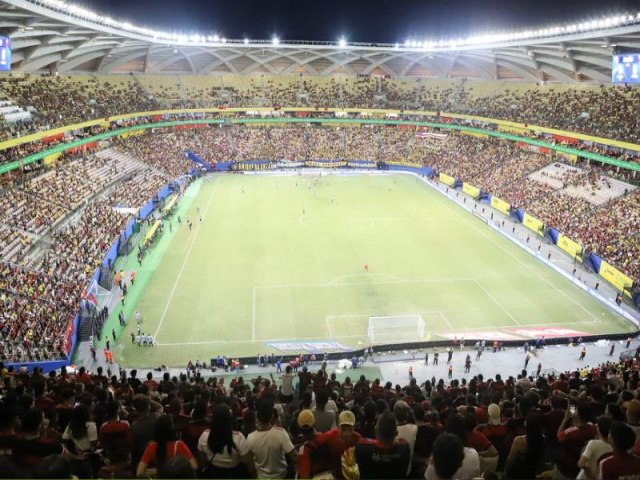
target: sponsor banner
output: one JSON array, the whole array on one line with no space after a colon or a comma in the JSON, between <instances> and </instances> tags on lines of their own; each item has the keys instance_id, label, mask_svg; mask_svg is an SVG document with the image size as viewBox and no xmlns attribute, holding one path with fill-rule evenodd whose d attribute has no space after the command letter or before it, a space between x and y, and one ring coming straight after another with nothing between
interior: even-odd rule
<instances>
[{"instance_id":1,"label":"sponsor banner","mask_svg":"<svg viewBox=\"0 0 640 480\"><path fill-rule=\"evenodd\" d=\"M58 134L45 137L41 140L45 143L49 144L60 140L64 140L65 135L63 134L65 133L58 133Z\"/></svg>"},{"instance_id":2,"label":"sponsor banner","mask_svg":"<svg viewBox=\"0 0 640 480\"><path fill-rule=\"evenodd\" d=\"M574 164L578 163L577 162L578 156L574 154L572 154L561 152L563 153L559 153L559 156L566 159L570 162Z\"/></svg>"},{"instance_id":3,"label":"sponsor banner","mask_svg":"<svg viewBox=\"0 0 640 480\"><path fill-rule=\"evenodd\" d=\"M602 260L599 275L613 285L617 289L622 292L625 288L628 289L632 286L633 283L631 279L620 271L611 265ZM626 294L630 294L628 290L627 290Z\"/></svg>"},{"instance_id":4,"label":"sponsor banner","mask_svg":"<svg viewBox=\"0 0 640 480\"><path fill-rule=\"evenodd\" d=\"M521 337L534 338L542 337L547 338L553 338L576 337L576 338L589 335L589 333L578 331L572 329L555 327L528 328L524 327L517 328L510 328L506 330L513 334Z\"/></svg>"},{"instance_id":5,"label":"sponsor banner","mask_svg":"<svg viewBox=\"0 0 640 480\"><path fill-rule=\"evenodd\" d=\"M476 187L465 182L463 184L463 192L467 194L473 198L478 198L480 195L480 189Z\"/></svg>"},{"instance_id":6,"label":"sponsor banner","mask_svg":"<svg viewBox=\"0 0 640 480\"><path fill-rule=\"evenodd\" d=\"M307 167L322 168L332 168L343 167L347 166L347 161L306 161L305 164Z\"/></svg>"},{"instance_id":7,"label":"sponsor banner","mask_svg":"<svg viewBox=\"0 0 640 480\"><path fill-rule=\"evenodd\" d=\"M419 131L414 135L418 138L429 138L439 140L443 140L447 138L449 134L445 133L440 133L424 131Z\"/></svg>"},{"instance_id":8,"label":"sponsor banner","mask_svg":"<svg viewBox=\"0 0 640 480\"><path fill-rule=\"evenodd\" d=\"M283 352L292 353L320 353L336 351L351 351L350 347L345 346L338 342L331 341L321 342L323 341L305 342L293 341L295 342L271 342L266 344L267 346Z\"/></svg>"},{"instance_id":9,"label":"sponsor banner","mask_svg":"<svg viewBox=\"0 0 640 480\"><path fill-rule=\"evenodd\" d=\"M51 155L49 155L43 158L43 164L46 165L50 165L56 161L62 154L63 153L59 152Z\"/></svg>"},{"instance_id":10,"label":"sponsor banner","mask_svg":"<svg viewBox=\"0 0 640 480\"><path fill-rule=\"evenodd\" d=\"M578 243L574 241L562 234L560 234L559 238L557 243L558 247L573 257L577 257L581 262L582 258L583 247Z\"/></svg>"},{"instance_id":11,"label":"sponsor banner","mask_svg":"<svg viewBox=\"0 0 640 480\"><path fill-rule=\"evenodd\" d=\"M498 130L502 132L518 134L523 134L527 135L529 133L529 129L527 128L519 127L508 125L498 125Z\"/></svg>"},{"instance_id":12,"label":"sponsor banner","mask_svg":"<svg viewBox=\"0 0 640 480\"><path fill-rule=\"evenodd\" d=\"M540 220L525 213L523 217L523 224L528 228L538 234L542 236L544 233L544 224Z\"/></svg>"},{"instance_id":13,"label":"sponsor banner","mask_svg":"<svg viewBox=\"0 0 640 480\"><path fill-rule=\"evenodd\" d=\"M481 331L448 332L439 334L439 336L452 340L457 339L466 338L464 339L482 340L482 339L491 341L496 340L521 340L521 338L519 337L501 330L485 330Z\"/></svg>"},{"instance_id":14,"label":"sponsor banner","mask_svg":"<svg viewBox=\"0 0 640 480\"><path fill-rule=\"evenodd\" d=\"M471 136L479 138L489 138L489 136L490 135L472 131L466 131L462 130L464 131L459 131L460 134Z\"/></svg>"},{"instance_id":15,"label":"sponsor banner","mask_svg":"<svg viewBox=\"0 0 640 480\"><path fill-rule=\"evenodd\" d=\"M506 215L508 215L510 210L510 204L499 198L492 195L491 200L491 205L492 207Z\"/></svg>"},{"instance_id":16,"label":"sponsor banner","mask_svg":"<svg viewBox=\"0 0 640 480\"><path fill-rule=\"evenodd\" d=\"M440 173L439 176L440 181L445 184L449 186L453 186L455 182L455 179L452 177L443 173Z\"/></svg>"},{"instance_id":17,"label":"sponsor banner","mask_svg":"<svg viewBox=\"0 0 640 480\"><path fill-rule=\"evenodd\" d=\"M73 344L72 339L73 334L74 330L73 320L71 320L67 325L64 335L64 347L63 347L67 354L68 356L71 352L71 349Z\"/></svg>"},{"instance_id":18,"label":"sponsor banner","mask_svg":"<svg viewBox=\"0 0 640 480\"><path fill-rule=\"evenodd\" d=\"M552 134L552 138L557 142L563 144L569 144L571 145L576 144L580 141L578 139L561 135L556 134Z\"/></svg>"}]
</instances>

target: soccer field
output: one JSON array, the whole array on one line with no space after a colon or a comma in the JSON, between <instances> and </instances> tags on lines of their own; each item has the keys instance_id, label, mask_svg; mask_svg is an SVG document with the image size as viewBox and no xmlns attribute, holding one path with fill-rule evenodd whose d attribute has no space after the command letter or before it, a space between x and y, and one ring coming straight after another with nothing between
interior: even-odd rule
<instances>
[{"instance_id":1,"label":"soccer field","mask_svg":"<svg viewBox=\"0 0 640 480\"><path fill-rule=\"evenodd\" d=\"M125 312L131 319L116 349L118 361L127 366L184 366L188 360L208 360L218 355L247 356L281 350L285 343L305 340L313 342L333 341L347 348L368 345L367 329L370 316L420 315L425 323L424 339L468 337L484 332L491 338L522 338L547 328L562 328L580 333L627 332L633 327L587 294L412 175L364 175L350 176L291 176L227 175L210 177L189 187L177 213L194 221L191 231L174 216L172 233L167 228L139 270L133 257L126 265L139 271L135 286L128 295ZM137 326L132 314L138 308L143 316L143 331L154 334L157 346L145 349L131 343L129 335Z\"/></svg>"}]
</instances>

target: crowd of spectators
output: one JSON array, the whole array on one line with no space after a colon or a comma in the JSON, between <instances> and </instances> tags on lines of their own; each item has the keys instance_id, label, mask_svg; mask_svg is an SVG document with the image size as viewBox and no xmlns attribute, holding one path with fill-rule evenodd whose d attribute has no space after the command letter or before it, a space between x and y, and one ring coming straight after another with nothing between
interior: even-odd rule
<instances>
[{"instance_id":1,"label":"crowd of spectators","mask_svg":"<svg viewBox=\"0 0 640 480\"><path fill-rule=\"evenodd\" d=\"M108 80L101 80L99 76L86 77L46 76L29 75L21 76L8 75L0 78L0 91L15 104L23 108L33 107L32 120L18 124L4 124L2 133L5 138L18 135L22 135L52 128L131 112L152 110L158 105L149 100L147 95L133 79L115 86Z\"/></svg>"},{"instance_id":2,"label":"crowd of spectators","mask_svg":"<svg viewBox=\"0 0 640 480\"><path fill-rule=\"evenodd\" d=\"M156 376L151 372L139 379L136 371L87 371L83 366L73 375L64 370L46 375L39 371L30 374L9 371L0 365L2 400L0 407L0 460L5 477L70 478L72 473L82 478L123 478L156 476L162 478L333 478L349 480L376 478L495 478L513 479L540 478L622 479L640 476L640 400L636 399L640 380L638 359L549 374L525 370L511 376L505 371L491 379L480 374L464 379L412 379L403 386L363 376L338 380L325 364L305 365L294 374L290 366L277 378L258 377L246 381L241 377L204 378L200 373Z\"/></svg>"},{"instance_id":3,"label":"crowd of spectators","mask_svg":"<svg viewBox=\"0 0 640 480\"><path fill-rule=\"evenodd\" d=\"M595 252L633 278L640 278L640 240L635 233L640 232L640 193L633 191L598 207L564 189L568 186L589 190L599 188L606 181L605 170L595 164L567 168L554 176L555 186L532 178L532 174L552 164L554 158L496 138L480 138L454 133L444 136L417 135L415 129L396 127L318 127L301 124L297 126L254 128L243 126L206 127L177 131L159 131L116 141L115 148L129 155L118 157L85 156L70 162L63 162L43 175L28 179L0 194L1 223L19 236L18 242L9 236L0 236L0 247L25 250L42 234L51 233L51 249L37 265L42 272L81 284L90 276L108 248L133 214L114 211L112 207L138 208L170 180L186 172L193 163L185 156L186 149L192 149L208 162L265 159L292 161L323 159L358 159L429 166L437 172L446 173L496 195L517 208L521 208ZM50 232L57 222L113 183L116 187L103 198L89 204L78 221L60 230Z\"/></svg>"},{"instance_id":4,"label":"crowd of spectators","mask_svg":"<svg viewBox=\"0 0 640 480\"><path fill-rule=\"evenodd\" d=\"M75 282L66 280L60 275L43 272L27 271L7 263L1 263L0 268L0 330L2 336L0 342L0 360L7 362L18 362L54 359L66 355L66 341L64 336L69 320L75 316L79 303L79 299L83 286Z\"/></svg>"},{"instance_id":5,"label":"crowd of spectators","mask_svg":"<svg viewBox=\"0 0 640 480\"><path fill-rule=\"evenodd\" d=\"M138 111L149 111L160 107L187 108L217 105L235 106L307 107L318 109L329 107L372 108L383 107L443 112L465 113L578 132L635 143L640 140L640 127L632 106L640 99L638 90L630 87L552 86L532 85L528 87L506 83L485 84L471 81L404 80L387 78L343 78L268 76L244 78L226 77L224 89L220 86L218 78L197 76L186 85L180 78L167 76L164 80L131 77L10 75L0 79L0 87L5 97L21 108L33 107L32 122L2 123L2 135L7 138L49 128Z\"/></svg>"},{"instance_id":6,"label":"crowd of spectators","mask_svg":"<svg viewBox=\"0 0 640 480\"><path fill-rule=\"evenodd\" d=\"M112 244L124 227L134 216L134 212L156 194L172 178L147 167L141 169L137 163L96 157L62 163L44 175L30 179L0 195L3 215L0 221L6 224L0 232L9 231L2 239L0 246L15 244L18 238L19 254L3 256L4 261L14 260L14 264L3 264L0 301L0 328L3 335L0 350L0 360L15 362L48 359L66 355L66 328L79 309L82 290ZM23 254L34 241L48 234L48 250L35 264ZM55 224L69 216L80 203L88 203L77 220L57 229ZM103 198L91 199L105 190Z\"/></svg>"}]
</instances>

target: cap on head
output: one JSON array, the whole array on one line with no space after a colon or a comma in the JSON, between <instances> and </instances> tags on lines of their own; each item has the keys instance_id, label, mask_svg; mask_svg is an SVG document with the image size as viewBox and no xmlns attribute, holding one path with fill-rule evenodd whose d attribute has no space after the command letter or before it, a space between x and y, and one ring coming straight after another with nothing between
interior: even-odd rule
<instances>
[{"instance_id":1,"label":"cap on head","mask_svg":"<svg viewBox=\"0 0 640 480\"><path fill-rule=\"evenodd\" d=\"M303 410L299 413L297 421L300 428L313 428L315 424L315 418L313 412L310 410Z\"/></svg>"},{"instance_id":2,"label":"cap on head","mask_svg":"<svg viewBox=\"0 0 640 480\"><path fill-rule=\"evenodd\" d=\"M339 414L339 426L347 425L350 426L354 426L356 421L355 416L351 411L347 410L344 411Z\"/></svg>"}]
</instances>

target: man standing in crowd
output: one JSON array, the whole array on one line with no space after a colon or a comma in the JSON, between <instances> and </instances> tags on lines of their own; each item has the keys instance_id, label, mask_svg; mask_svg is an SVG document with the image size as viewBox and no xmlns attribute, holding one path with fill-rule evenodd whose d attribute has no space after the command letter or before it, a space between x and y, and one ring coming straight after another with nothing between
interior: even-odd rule
<instances>
[{"instance_id":1,"label":"man standing in crowd","mask_svg":"<svg viewBox=\"0 0 640 480\"><path fill-rule=\"evenodd\" d=\"M257 429L248 436L246 445L253 458L258 478L292 478L296 468L297 454L287 432L281 428L274 426L273 419L275 412L273 402L266 399L259 402L257 406Z\"/></svg>"},{"instance_id":2,"label":"man standing in crowd","mask_svg":"<svg viewBox=\"0 0 640 480\"><path fill-rule=\"evenodd\" d=\"M346 450L353 447L362 439L361 435L354 431L356 420L355 416L350 410L345 410L340 415L338 421L338 427L323 434L319 434L313 441L307 443L305 447L308 449L305 454L310 456L313 462L317 462L326 466L332 471L334 478L340 479L343 478L342 471L342 456Z\"/></svg>"},{"instance_id":3,"label":"man standing in crowd","mask_svg":"<svg viewBox=\"0 0 640 480\"><path fill-rule=\"evenodd\" d=\"M410 468L411 452L410 446L402 439L396 440L398 433L396 419L392 413L385 411L378 418L376 426L376 440L363 440L355 447L355 456L361 479L392 479L404 476L403 472L408 472Z\"/></svg>"}]
</instances>

